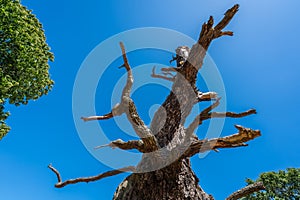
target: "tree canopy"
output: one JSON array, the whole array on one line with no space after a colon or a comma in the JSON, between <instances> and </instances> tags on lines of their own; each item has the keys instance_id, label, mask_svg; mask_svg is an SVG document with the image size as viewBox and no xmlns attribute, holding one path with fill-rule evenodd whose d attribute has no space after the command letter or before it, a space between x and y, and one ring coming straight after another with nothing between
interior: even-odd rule
<instances>
[{"instance_id":1,"label":"tree canopy","mask_svg":"<svg viewBox=\"0 0 300 200\"><path fill-rule=\"evenodd\" d=\"M269 200L273 199L278 200L293 200L300 199L300 167L299 169L295 168L289 168L285 171L281 170L277 172L266 172L261 174L259 178L255 181L248 179L246 181L249 185L254 183L255 182L263 182L263 184L266 190L262 191L256 192L242 199L245 200L257 200L255 199L264 200Z\"/></svg>"},{"instance_id":2,"label":"tree canopy","mask_svg":"<svg viewBox=\"0 0 300 200\"><path fill-rule=\"evenodd\" d=\"M51 89L54 83L51 79L49 73L49 67L48 60L53 61L54 57L50 50L50 48L46 42L46 39L42 25L33 13L22 5L19 0L0 0L0 140L10 129L5 122L10 113L5 111L5 104L9 103L18 106L22 104L26 105L29 100L35 100L43 95L48 93Z\"/></svg>"}]
</instances>

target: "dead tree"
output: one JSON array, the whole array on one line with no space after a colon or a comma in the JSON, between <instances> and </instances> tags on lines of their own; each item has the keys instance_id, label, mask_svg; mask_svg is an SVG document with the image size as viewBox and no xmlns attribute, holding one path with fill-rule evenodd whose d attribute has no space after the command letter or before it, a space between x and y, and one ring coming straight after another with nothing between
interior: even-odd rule
<instances>
[{"instance_id":1,"label":"dead tree","mask_svg":"<svg viewBox=\"0 0 300 200\"><path fill-rule=\"evenodd\" d=\"M205 193L198 183L199 181L191 167L190 158L199 153L212 150L217 151L222 148L233 148L247 146L247 142L261 135L259 130L254 130L237 125L236 126L238 133L221 138L207 139L199 139L193 131L206 120L214 118L223 118L227 117L236 118L244 117L256 113L253 109L241 113L227 112L215 112L214 109L220 104L220 99L215 92L208 92L204 93L199 90L196 85L197 75L203 64L204 57L209 46L213 40L223 36L232 36L233 32L223 30L238 11L239 6L235 5L226 12L223 18L215 27L212 15L207 22L203 24L201 32L197 43L193 45L188 56L180 66L175 68L166 68L162 69L163 75L156 75L154 69L152 76L156 78L161 78L173 82L172 90L164 102L155 114L150 127L147 127L138 114L135 104L130 95L133 82L133 77L126 53L123 43L120 43L123 56L124 63L123 67L127 70L127 81L124 87L120 103L115 106L110 113L102 116L94 116L82 118L84 121L97 120L106 120L126 113L126 115L133 128L140 139L126 142L119 139L106 145L115 148L119 148L125 150L135 149L144 154L138 165L110 171L96 176L73 179L63 181L60 174L53 166L49 165L49 167L57 176L58 181L54 186L60 188L70 184L94 181L125 172L133 172L118 187L114 195L113 199L118 200L137 200L144 199L148 200L169 199L184 200L182 199L205 200L213 200L212 196ZM204 101L212 101L211 105L202 111L192 122L188 127L184 126L186 119L195 105ZM260 183L242 189L229 196L228 199L237 199L252 192L263 189L263 185Z\"/></svg>"}]
</instances>

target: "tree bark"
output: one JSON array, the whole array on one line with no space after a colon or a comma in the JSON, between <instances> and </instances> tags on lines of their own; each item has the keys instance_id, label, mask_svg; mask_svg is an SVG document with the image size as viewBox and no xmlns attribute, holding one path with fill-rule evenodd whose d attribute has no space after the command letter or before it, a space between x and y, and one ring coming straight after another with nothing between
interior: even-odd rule
<instances>
[{"instance_id":1,"label":"tree bark","mask_svg":"<svg viewBox=\"0 0 300 200\"><path fill-rule=\"evenodd\" d=\"M198 185L199 180L196 176L192 170L189 157L178 162L176 162L162 169L156 171L145 173L136 173L132 174L125 179L118 187L114 195L114 200L139 200L143 199L148 200L213 200L212 196L205 193L202 188Z\"/></svg>"}]
</instances>

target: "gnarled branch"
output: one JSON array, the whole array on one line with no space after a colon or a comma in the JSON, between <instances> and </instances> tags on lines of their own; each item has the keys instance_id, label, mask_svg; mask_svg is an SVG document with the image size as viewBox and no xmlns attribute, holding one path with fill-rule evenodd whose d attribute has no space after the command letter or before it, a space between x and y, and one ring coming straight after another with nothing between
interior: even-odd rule
<instances>
[{"instance_id":1,"label":"gnarled branch","mask_svg":"<svg viewBox=\"0 0 300 200\"><path fill-rule=\"evenodd\" d=\"M155 65L152 70L152 72L151 77L156 78L158 78L173 82L174 82L175 78L174 76L170 77L162 75L156 74L155 71Z\"/></svg>"},{"instance_id":2,"label":"gnarled branch","mask_svg":"<svg viewBox=\"0 0 300 200\"><path fill-rule=\"evenodd\" d=\"M261 134L259 130L253 130L249 128L245 128L239 125L235 125L239 132L235 134L231 135L221 138L216 138L203 140L199 140L195 139L191 141L191 144L187 151L184 153L184 157L190 157L198 153L202 153L211 150L216 150L220 148L231 148L247 146L248 145L244 143L261 136Z\"/></svg>"},{"instance_id":3,"label":"gnarled branch","mask_svg":"<svg viewBox=\"0 0 300 200\"><path fill-rule=\"evenodd\" d=\"M109 119L115 116L118 116L126 112L126 108L128 107L128 100L132 98L130 98L130 93L132 88L133 82L133 76L126 54L125 48L123 43L121 42L120 41L120 46L122 51L122 55L124 63L120 68L123 67L125 67L127 71L127 80L122 92L121 103L116 105L115 106L110 113L107 114L102 116L97 116L83 117L81 118L85 121L100 120Z\"/></svg>"},{"instance_id":4,"label":"gnarled branch","mask_svg":"<svg viewBox=\"0 0 300 200\"><path fill-rule=\"evenodd\" d=\"M129 121L137 134L142 140L144 144L144 148L148 150L155 150L158 148L156 139L153 135L151 131L145 124L137 112L136 107L133 101L130 96L131 91L133 83L133 75L127 58L124 44L120 41L120 46L122 51L122 55L124 63L121 67L125 67L127 71L127 80L122 92L121 103L116 105L112 110L112 112L106 115L102 116L97 116L85 117L81 118L85 121L98 120L108 119L122 114L125 113Z\"/></svg>"},{"instance_id":5,"label":"gnarled branch","mask_svg":"<svg viewBox=\"0 0 300 200\"><path fill-rule=\"evenodd\" d=\"M125 142L123 140L119 139L114 141L113 141L110 143L105 145L101 145L94 148L97 149L98 149L106 147L117 148L124 150L129 150L136 149L141 152L144 153L148 153L145 150L144 144L142 140L132 140Z\"/></svg>"},{"instance_id":6,"label":"gnarled branch","mask_svg":"<svg viewBox=\"0 0 300 200\"><path fill-rule=\"evenodd\" d=\"M142 140L144 144L145 150L143 151L153 151L158 149L158 146L156 138L155 138L150 129L146 126L144 122L141 118L138 113L135 105L133 101L130 96L131 89L133 84L133 76L131 70L131 68L128 62L124 45L121 41L120 44L122 51L124 63L124 67L126 68L127 72L127 81L126 85L123 90L122 97L121 105L124 105L126 115L133 128L137 134Z\"/></svg>"},{"instance_id":7,"label":"gnarled branch","mask_svg":"<svg viewBox=\"0 0 300 200\"><path fill-rule=\"evenodd\" d=\"M251 109L247 111L239 113L231 112L211 112L214 108L218 107L220 103L220 98L218 98L214 103L202 111L193 121L188 127L187 130L186 128L188 134L191 134L197 127L203 123L203 121L208 119L215 118L222 118L227 117L236 118L240 118L248 116L252 114L256 114L257 113L255 109Z\"/></svg>"},{"instance_id":8,"label":"gnarled branch","mask_svg":"<svg viewBox=\"0 0 300 200\"><path fill-rule=\"evenodd\" d=\"M95 176L87 177L82 177L74 179L71 179L64 181L63 182L60 174L58 170L54 168L50 163L48 166L48 168L56 174L58 182L55 185L56 188L61 188L66 186L66 185L79 183L82 182L86 182L86 183L99 180L104 178L120 174L126 172L133 172L135 171L135 167L133 166L126 167L115 170L112 170Z\"/></svg>"},{"instance_id":9,"label":"gnarled branch","mask_svg":"<svg viewBox=\"0 0 300 200\"><path fill-rule=\"evenodd\" d=\"M228 200L237 200L248 195L261 190L265 190L265 188L262 182L256 182L258 183L254 183L243 188L233 193L225 199Z\"/></svg>"},{"instance_id":10,"label":"gnarled branch","mask_svg":"<svg viewBox=\"0 0 300 200\"><path fill-rule=\"evenodd\" d=\"M186 80L188 80L191 84L193 87L195 84L198 70L202 67L204 58L207 50L212 41L215 39L225 35L229 36L233 36L233 32L229 31L223 31L223 30L229 23L237 12L239 7L238 3L226 12L222 20L214 27L213 28L214 23L214 19L211 15L208 21L208 22L203 24L202 27L198 41L192 48L188 57L187 62L185 62L183 66L179 71L179 72L185 76Z\"/></svg>"},{"instance_id":11,"label":"gnarled branch","mask_svg":"<svg viewBox=\"0 0 300 200\"><path fill-rule=\"evenodd\" d=\"M222 31L222 29L226 27L237 12L238 12L239 6L238 4L234 5L233 7L226 11L224 18L216 25L214 29L216 30L214 31Z\"/></svg>"}]
</instances>

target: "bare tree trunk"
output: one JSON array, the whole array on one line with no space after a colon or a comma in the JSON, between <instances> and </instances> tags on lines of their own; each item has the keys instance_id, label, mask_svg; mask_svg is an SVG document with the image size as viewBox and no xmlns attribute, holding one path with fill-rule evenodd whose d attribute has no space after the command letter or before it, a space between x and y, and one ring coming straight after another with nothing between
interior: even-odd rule
<instances>
[{"instance_id":1,"label":"bare tree trunk","mask_svg":"<svg viewBox=\"0 0 300 200\"><path fill-rule=\"evenodd\" d=\"M183 126L186 118L189 114L195 103L195 94L198 90L195 84L198 70L202 67L203 60L210 43L213 39L222 36L222 29L226 26L237 11L238 7L237 5L225 14L224 20L227 16L226 22L222 26L215 30L212 28L213 24L212 16L208 23L203 25L201 33L198 42L192 48L188 59L179 72L182 76L176 77L170 80L174 82L171 93L163 104L160 110L157 111L151 124L151 130L154 134L160 147L164 147L171 143L175 143L170 146L176 146L189 141L185 140L191 136L194 129L190 132L186 131ZM129 176L119 185L114 195L114 200L138 200L142 199L151 200L169 200L173 199L180 200L190 199L197 200L209 200L213 199L211 195L206 194L198 184L199 180L191 168L189 157L184 157L161 169L152 172L142 173L136 173ZM147 160L143 159L139 164L154 167ZM160 126L161 121L166 122ZM166 116L162 114L165 110ZM172 153L168 153L169 157Z\"/></svg>"},{"instance_id":2,"label":"bare tree trunk","mask_svg":"<svg viewBox=\"0 0 300 200\"><path fill-rule=\"evenodd\" d=\"M143 173L138 173L132 174L125 179L118 187L114 195L114 200L139 200L143 199L148 200L184 200L188 199L193 200L212 200L213 198L209 195L205 193L198 183L199 181L194 173L191 168L189 159L184 159L179 162L176 162L162 169L153 172Z\"/></svg>"}]
</instances>

